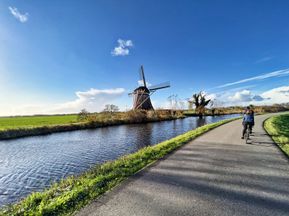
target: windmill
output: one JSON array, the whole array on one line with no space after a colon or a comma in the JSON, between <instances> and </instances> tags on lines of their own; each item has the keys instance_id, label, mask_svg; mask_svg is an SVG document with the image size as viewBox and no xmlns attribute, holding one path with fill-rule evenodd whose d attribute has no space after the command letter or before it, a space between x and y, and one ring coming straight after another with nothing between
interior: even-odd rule
<instances>
[{"instance_id":1,"label":"windmill","mask_svg":"<svg viewBox=\"0 0 289 216\"><path fill-rule=\"evenodd\" d=\"M169 82L163 83L153 86L151 86L147 87L147 84L145 79L144 70L143 66L141 66L140 71L141 80L140 81L140 86L133 91L133 92L128 95L133 95L133 110L140 110L138 109L147 110L152 110L154 109L151 102L150 97L154 92L160 89L166 88L170 87L170 86Z\"/></svg>"}]
</instances>

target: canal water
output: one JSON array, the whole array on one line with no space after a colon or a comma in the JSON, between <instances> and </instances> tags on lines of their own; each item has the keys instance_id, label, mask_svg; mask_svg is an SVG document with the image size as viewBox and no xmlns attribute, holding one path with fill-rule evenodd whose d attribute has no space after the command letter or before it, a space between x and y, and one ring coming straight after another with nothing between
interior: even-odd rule
<instances>
[{"instance_id":1,"label":"canal water","mask_svg":"<svg viewBox=\"0 0 289 216\"><path fill-rule=\"evenodd\" d=\"M58 133L47 135L22 138L10 140L0 141L0 206L15 202L34 191L40 191L47 187L52 183L68 176L78 174L88 169L96 164L100 164L106 161L115 159L121 156L134 152L144 147L156 144L160 142L171 138L200 126L210 123L239 116L240 115L225 115L223 116L207 117L200 119L197 117L189 117L184 119L142 124L113 126L109 127Z\"/></svg>"}]
</instances>

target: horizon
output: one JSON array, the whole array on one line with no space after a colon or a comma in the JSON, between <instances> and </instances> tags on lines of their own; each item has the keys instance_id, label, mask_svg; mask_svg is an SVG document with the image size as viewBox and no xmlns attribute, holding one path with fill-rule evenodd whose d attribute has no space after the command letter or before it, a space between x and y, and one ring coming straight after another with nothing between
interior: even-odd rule
<instances>
[{"instance_id":1,"label":"horizon","mask_svg":"<svg viewBox=\"0 0 289 216\"><path fill-rule=\"evenodd\" d=\"M159 1L155 2L141 1L87 1L83 3L75 1L53 1L45 2L31 1L27 3L19 0L11 1L5 0L0 3L0 19L2 25L0 31L0 116L63 114L76 113L85 108L90 112L100 112L106 104L116 104L122 111L132 107L132 99L127 94L139 85L139 66L143 64L147 83L153 85L169 81L172 87L155 92L151 98L155 108L168 108L168 97L176 94L181 101L202 90L210 99L217 100L226 106L267 105L289 102L289 45L287 41L289 34L287 26L289 19L288 8L289 2L281 1L277 4L272 1L234 1L221 1L217 3L209 1L196 2L188 1Z\"/></svg>"}]
</instances>

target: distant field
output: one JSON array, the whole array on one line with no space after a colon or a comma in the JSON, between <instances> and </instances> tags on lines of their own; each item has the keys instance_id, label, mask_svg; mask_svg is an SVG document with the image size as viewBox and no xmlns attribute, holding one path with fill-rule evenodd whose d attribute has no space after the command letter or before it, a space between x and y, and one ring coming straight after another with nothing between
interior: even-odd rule
<instances>
[{"instance_id":1,"label":"distant field","mask_svg":"<svg viewBox=\"0 0 289 216\"><path fill-rule=\"evenodd\" d=\"M1 117L0 120L0 130L14 129L21 128L29 128L45 126L57 125L68 124L77 122L77 115L62 115L56 116L37 116L17 117Z\"/></svg>"}]
</instances>

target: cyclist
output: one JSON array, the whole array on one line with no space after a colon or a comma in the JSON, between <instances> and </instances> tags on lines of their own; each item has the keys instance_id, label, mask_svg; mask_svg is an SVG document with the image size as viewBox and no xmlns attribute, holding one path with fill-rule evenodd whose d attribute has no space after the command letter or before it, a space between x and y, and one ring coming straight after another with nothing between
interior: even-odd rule
<instances>
[{"instance_id":1,"label":"cyclist","mask_svg":"<svg viewBox=\"0 0 289 216\"><path fill-rule=\"evenodd\" d=\"M254 124L254 114L253 110L249 107L247 107L247 109L245 111L242 124L243 124L243 126L242 137L240 138L244 139L244 135L245 135L247 129L251 131L249 132L252 133L252 128Z\"/></svg>"},{"instance_id":2,"label":"cyclist","mask_svg":"<svg viewBox=\"0 0 289 216\"><path fill-rule=\"evenodd\" d=\"M253 121L250 126L250 134L252 134L252 129L255 123L254 118L254 112L253 107L254 109L253 105L250 105L251 115L251 117Z\"/></svg>"}]
</instances>

